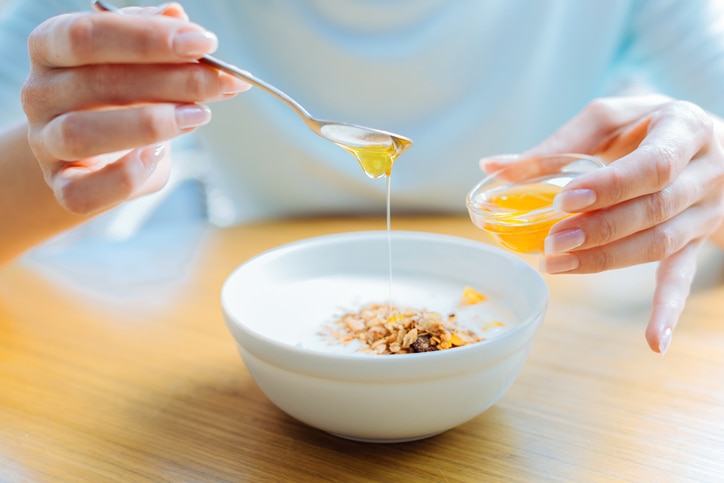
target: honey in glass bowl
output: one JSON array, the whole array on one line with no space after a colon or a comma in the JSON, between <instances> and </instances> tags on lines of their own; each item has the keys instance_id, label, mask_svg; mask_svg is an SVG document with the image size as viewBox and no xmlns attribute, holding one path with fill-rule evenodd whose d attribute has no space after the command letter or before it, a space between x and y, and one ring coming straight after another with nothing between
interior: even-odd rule
<instances>
[{"instance_id":1,"label":"honey in glass bowl","mask_svg":"<svg viewBox=\"0 0 724 483\"><path fill-rule=\"evenodd\" d=\"M513 251L526 254L539 254L543 252L545 239L551 227L556 223L573 215L553 209L553 199L569 181L581 175L603 167L604 163L596 157L580 154L560 154L551 156L526 158L507 162L504 167L488 175L469 192L467 199L467 206L472 222L488 233L502 246ZM510 158L510 155L500 155L501 159Z\"/></svg>"}]
</instances>

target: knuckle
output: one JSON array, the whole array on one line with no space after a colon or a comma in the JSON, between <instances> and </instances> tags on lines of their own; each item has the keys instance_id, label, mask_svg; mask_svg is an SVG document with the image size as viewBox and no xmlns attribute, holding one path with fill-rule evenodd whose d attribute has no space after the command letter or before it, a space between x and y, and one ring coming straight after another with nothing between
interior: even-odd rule
<instances>
[{"instance_id":1,"label":"knuckle","mask_svg":"<svg viewBox=\"0 0 724 483\"><path fill-rule=\"evenodd\" d=\"M37 115L37 107L46 104L47 100L40 85L31 77L22 85L20 92L20 100L24 111L30 120L34 119Z\"/></svg>"},{"instance_id":2,"label":"knuckle","mask_svg":"<svg viewBox=\"0 0 724 483\"><path fill-rule=\"evenodd\" d=\"M129 83L125 75L123 70L115 68L111 65L106 64L91 67L93 68L84 69L84 85L93 90L95 94L100 95L108 102L114 104L121 104L125 102L127 87Z\"/></svg>"},{"instance_id":3,"label":"knuckle","mask_svg":"<svg viewBox=\"0 0 724 483\"><path fill-rule=\"evenodd\" d=\"M643 201L646 220L654 224L658 224L667 220L675 213L676 205L671 190L667 187L660 191L651 195L644 197Z\"/></svg>"},{"instance_id":4,"label":"knuckle","mask_svg":"<svg viewBox=\"0 0 724 483\"><path fill-rule=\"evenodd\" d=\"M86 153L89 146L89 139L87 135L87 127L78 116L73 113L66 113L56 118L53 123L55 124L57 135L54 141L57 154L61 159L69 160L81 157L82 153Z\"/></svg>"},{"instance_id":5,"label":"knuckle","mask_svg":"<svg viewBox=\"0 0 724 483\"><path fill-rule=\"evenodd\" d=\"M610 124L612 116L612 111L607 98L595 98L587 103L582 110L582 113L587 117L601 121L606 125Z\"/></svg>"},{"instance_id":6,"label":"knuckle","mask_svg":"<svg viewBox=\"0 0 724 483\"><path fill-rule=\"evenodd\" d=\"M664 111L670 110L678 119L699 130L713 130L714 126L713 121L706 111L696 104L689 101L681 100L674 100L667 104L667 108Z\"/></svg>"},{"instance_id":7,"label":"knuckle","mask_svg":"<svg viewBox=\"0 0 724 483\"><path fill-rule=\"evenodd\" d=\"M607 244L613 241L617 238L617 232L618 232L616 224L611 218L603 216L605 217L601 217L595 225L595 231L597 240L599 245Z\"/></svg>"},{"instance_id":8,"label":"knuckle","mask_svg":"<svg viewBox=\"0 0 724 483\"><path fill-rule=\"evenodd\" d=\"M210 73L208 69L206 69L199 65L193 65L186 71L185 80L185 91L197 99L205 98L210 95L214 94L213 89L214 87L210 81Z\"/></svg>"},{"instance_id":9,"label":"knuckle","mask_svg":"<svg viewBox=\"0 0 724 483\"><path fill-rule=\"evenodd\" d=\"M606 194L607 198L610 199L611 203L616 203L626 200L626 188L630 183L628 180L628 174L615 164L613 164L607 169L602 171L601 173L607 175L606 184L607 191Z\"/></svg>"},{"instance_id":10,"label":"knuckle","mask_svg":"<svg viewBox=\"0 0 724 483\"><path fill-rule=\"evenodd\" d=\"M140 109L138 118L138 122L135 130L138 136L139 144L149 144L169 137L168 126L168 121L164 113L157 109L150 107Z\"/></svg>"},{"instance_id":11,"label":"knuckle","mask_svg":"<svg viewBox=\"0 0 724 483\"><path fill-rule=\"evenodd\" d=\"M83 190L77 189L75 183L67 183L58 190L56 192L56 197L58 201L64 208L72 213L80 215L88 215L98 210L97 208L91 201Z\"/></svg>"},{"instance_id":12,"label":"knuckle","mask_svg":"<svg viewBox=\"0 0 724 483\"><path fill-rule=\"evenodd\" d=\"M101 210L131 198L145 179L143 170L138 164L128 159L122 159L108 165L96 172L87 176L83 176L68 180L64 183L56 183L56 197L61 205L74 214L87 215L95 213ZM99 189L100 186L105 186L109 189Z\"/></svg>"},{"instance_id":13,"label":"knuckle","mask_svg":"<svg viewBox=\"0 0 724 483\"><path fill-rule=\"evenodd\" d=\"M612 258L608 251L602 249L600 250L592 250L586 253L585 265L587 273L596 273L608 270L609 269L614 268Z\"/></svg>"},{"instance_id":14,"label":"knuckle","mask_svg":"<svg viewBox=\"0 0 724 483\"><path fill-rule=\"evenodd\" d=\"M609 111L608 103L607 99L603 97L592 99L592 100L588 102L584 108L584 112L585 111L592 115L606 115Z\"/></svg>"},{"instance_id":15,"label":"knuckle","mask_svg":"<svg viewBox=\"0 0 724 483\"><path fill-rule=\"evenodd\" d=\"M703 144L705 140L710 139L714 136L715 124L711 116L701 107L689 101L681 100L673 100L665 104L661 110L653 114L653 118L656 120L668 117L675 119L678 123L684 127L690 139L699 143Z\"/></svg>"},{"instance_id":16,"label":"knuckle","mask_svg":"<svg viewBox=\"0 0 724 483\"><path fill-rule=\"evenodd\" d=\"M643 146L639 148L645 152L646 157L652 161L649 171L655 185L660 188L667 186L672 182L676 174L675 169L679 155L669 146L660 144Z\"/></svg>"},{"instance_id":17,"label":"knuckle","mask_svg":"<svg viewBox=\"0 0 724 483\"><path fill-rule=\"evenodd\" d=\"M115 170L114 177L114 191L118 198L125 200L129 198L136 190L138 183L138 171L131 168L129 163L119 163Z\"/></svg>"},{"instance_id":18,"label":"knuckle","mask_svg":"<svg viewBox=\"0 0 724 483\"><path fill-rule=\"evenodd\" d=\"M657 225L653 230L652 234L653 238L653 243L648 244L646 247L646 256L648 261L654 261L664 259L680 249L678 236L671 231L669 227L662 225Z\"/></svg>"},{"instance_id":19,"label":"knuckle","mask_svg":"<svg viewBox=\"0 0 724 483\"><path fill-rule=\"evenodd\" d=\"M68 47L72 56L77 59L83 59L93 48L94 27L93 16L79 16L71 22L68 28Z\"/></svg>"},{"instance_id":20,"label":"knuckle","mask_svg":"<svg viewBox=\"0 0 724 483\"><path fill-rule=\"evenodd\" d=\"M42 63L46 60L44 57L45 47L47 43L48 32L51 30L52 19L48 19L34 28L29 35L27 41L27 45L29 58L32 64Z\"/></svg>"}]
</instances>

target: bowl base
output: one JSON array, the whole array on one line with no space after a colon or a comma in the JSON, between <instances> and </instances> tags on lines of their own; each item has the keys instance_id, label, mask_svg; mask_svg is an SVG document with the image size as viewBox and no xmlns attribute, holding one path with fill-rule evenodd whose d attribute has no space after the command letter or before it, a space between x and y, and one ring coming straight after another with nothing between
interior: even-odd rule
<instances>
[{"instance_id":1,"label":"bowl base","mask_svg":"<svg viewBox=\"0 0 724 483\"><path fill-rule=\"evenodd\" d=\"M411 442L420 440L436 436L446 431L437 432L424 435L405 438L392 438L388 439L366 438L357 437L335 433L333 432L327 432L330 434L337 437L349 440L366 443L387 444L391 444Z\"/></svg>"}]
</instances>

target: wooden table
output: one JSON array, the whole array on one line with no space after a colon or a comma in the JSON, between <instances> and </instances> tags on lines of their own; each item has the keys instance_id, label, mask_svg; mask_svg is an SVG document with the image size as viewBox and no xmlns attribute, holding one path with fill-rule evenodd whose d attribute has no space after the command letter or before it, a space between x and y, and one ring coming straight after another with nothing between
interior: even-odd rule
<instances>
[{"instance_id":1,"label":"wooden table","mask_svg":"<svg viewBox=\"0 0 724 483\"><path fill-rule=\"evenodd\" d=\"M22 260L0 269L0 481L487 481L724 481L724 267L718 252L707 252L693 293L665 358L649 352L643 337L653 283L651 266L588 276L549 276L551 299L548 314L523 371L504 397L483 415L451 431L426 440L402 444L366 444L339 439L296 422L267 401L245 369L222 319L219 301L220 286L234 267L258 252L299 238L337 232L385 228L383 218L274 221L230 229L204 229L191 257L179 266L180 280L112 297L99 295L47 275L34 264ZM393 218L393 228L427 231L484 239L466 218Z\"/></svg>"}]
</instances>

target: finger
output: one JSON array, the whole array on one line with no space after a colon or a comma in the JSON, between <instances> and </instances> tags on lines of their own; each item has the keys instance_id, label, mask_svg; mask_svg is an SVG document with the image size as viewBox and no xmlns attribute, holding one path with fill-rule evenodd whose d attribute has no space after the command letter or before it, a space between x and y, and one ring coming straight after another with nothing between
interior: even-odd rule
<instances>
[{"instance_id":1,"label":"finger","mask_svg":"<svg viewBox=\"0 0 724 483\"><path fill-rule=\"evenodd\" d=\"M613 97L597 99L589 103L583 110L562 126L546 140L533 148L522 153L523 156L540 156L565 152L595 153L603 141L614 135L618 129L648 115L658 107L670 100L667 96L656 95L647 96Z\"/></svg>"},{"instance_id":2,"label":"finger","mask_svg":"<svg viewBox=\"0 0 724 483\"><path fill-rule=\"evenodd\" d=\"M102 162L94 163L90 160L86 162L67 164L51 180L50 185L61 205L73 213L82 214L89 214L109 208L138 194L147 183L154 178L154 173L158 165L166 156L167 148L165 143L131 151L114 162L106 163ZM166 181L164 180L153 180L158 184Z\"/></svg>"},{"instance_id":3,"label":"finger","mask_svg":"<svg viewBox=\"0 0 724 483\"><path fill-rule=\"evenodd\" d=\"M168 102L177 103L210 102L228 98L250 88L249 84L208 66L196 63L182 64L156 64L137 66L106 64L57 71L49 79L30 82L24 86L22 96L26 113L31 120L37 122L46 122L64 112L89 109L110 105L127 105L148 102ZM59 91L65 95L56 95Z\"/></svg>"},{"instance_id":4,"label":"finger","mask_svg":"<svg viewBox=\"0 0 724 483\"><path fill-rule=\"evenodd\" d=\"M696 271L696 262L699 249L703 242L699 240L687 245L680 251L661 261L657 271L657 283L653 301L652 313L645 332L645 337L652 351L665 354L671 342L672 334L684 309Z\"/></svg>"},{"instance_id":5,"label":"finger","mask_svg":"<svg viewBox=\"0 0 724 483\"><path fill-rule=\"evenodd\" d=\"M215 50L218 44L217 36L197 25L174 17L162 15L121 15L103 12L94 14L84 13L67 14L51 18L33 31L28 42L29 52L34 65L52 68L108 63L180 63L196 59Z\"/></svg>"},{"instance_id":6,"label":"finger","mask_svg":"<svg viewBox=\"0 0 724 483\"><path fill-rule=\"evenodd\" d=\"M169 2L156 6L150 6L146 7L134 6L118 9L118 13L125 15L163 15L176 18L187 21L190 20L182 5L176 2ZM96 11L106 11L94 3L93 6Z\"/></svg>"},{"instance_id":7,"label":"finger","mask_svg":"<svg viewBox=\"0 0 724 483\"><path fill-rule=\"evenodd\" d=\"M719 188L714 185L719 177L716 173L721 172L720 163L712 161L710 157L693 160L684 172L671 184L660 191L617 204L607 208L590 212L583 216L567 218L552 227L545 241L545 253L550 254L562 253L575 249L585 249L604 245L657 225L672 218L691 206L702 201L711 192L718 193Z\"/></svg>"},{"instance_id":8,"label":"finger","mask_svg":"<svg viewBox=\"0 0 724 483\"><path fill-rule=\"evenodd\" d=\"M59 116L43 127L37 137L31 132L31 145L42 150L45 158L69 161L81 159L105 153L158 143L188 132L210 121L211 112L207 107L194 104L154 104L121 109L72 112Z\"/></svg>"},{"instance_id":9,"label":"finger","mask_svg":"<svg viewBox=\"0 0 724 483\"><path fill-rule=\"evenodd\" d=\"M662 260L676 253L693 240L707 238L721 222L721 217L717 199L710 202L695 205L668 221L625 238L596 248L582 249L559 255L544 255L540 261L540 270L547 273L595 273L645 263Z\"/></svg>"},{"instance_id":10,"label":"finger","mask_svg":"<svg viewBox=\"0 0 724 483\"><path fill-rule=\"evenodd\" d=\"M581 154L564 153L555 155L528 157L522 157L515 155L503 155L480 159L479 163L482 169L489 173L494 173L497 178L513 182L518 181L525 181L536 182L536 179L554 173L575 173L587 172L595 168L602 166L602 162L596 158Z\"/></svg>"},{"instance_id":11,"label":"finger","mask_svg":"<svg viewBox=\"0 0 724 483\"><path fill-rule=\"evenodd\" d=\"M711 138L713 130L712 121L703 110L687 102L678 101L669 103L651 115L648 134L637 149L603 169L580 177L570 182L555 199L556 206L564 212L579 212L592 210L608 206L661 190L672 182L683 170L694 156L703 149Z\"/></svg>"},{"instance_id":12,"label":"finger","mask_svg":"<svg viewBox=\"0 0 724 483\"><path fill-rule=\"evenodd\" d=\"M156 7L156 11L162 15L178 18L182 20L188 21L189 19L181 4L174 2L170 2L162 4Z\"/></svg>"},{"instance_id":13,"label":"finger","mask_svg":"<svg viewBox=\"0 0 724 483\"><path fill-rule=\"evenodd\" d=\"M479 159L479 166L482 171L489 173L499 170L521 159L520 156L516 154L500 154Z\"/></svg>"}]
</instances>

